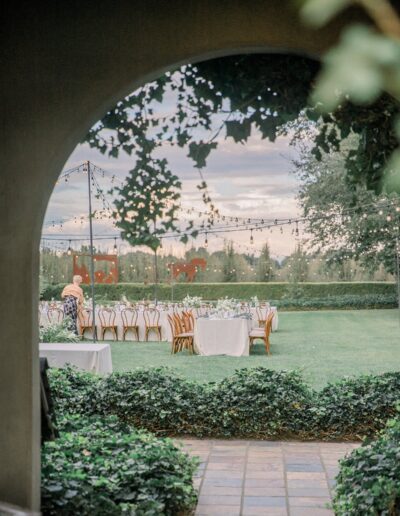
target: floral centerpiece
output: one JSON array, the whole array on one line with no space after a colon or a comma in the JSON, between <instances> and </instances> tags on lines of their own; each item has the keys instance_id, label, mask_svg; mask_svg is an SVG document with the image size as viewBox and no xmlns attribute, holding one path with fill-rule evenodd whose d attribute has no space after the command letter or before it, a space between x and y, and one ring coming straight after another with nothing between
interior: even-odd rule
<instances>
[{"instance_id":1,"label":"floral centerpiece","mask_svg":"<svg viewBox=\"0 0 400 516\"><path fill-rule=\"evenodd\" d=\"M258 307L260 304L257 296L253 296L252 298L251 296L251 301L254 307Z\"/></svg>"},{"instance_id":2,"label":"floral centerpiece","mask_svg":"<svg viewBox=\"0 0 400 516\"><path fill-rule=\"evenodd\" d=\"M217 303L216 308L217 311L226 312L232 312L236 310L238 304L236 299L226 297L224 298L218 299Z\"/></svg>"},{"instance_id":3,"label":"floral centerpiece","mask_svg":"<svg viewBox=\"0 0 400 516\"><path fill-rule=\"evenodd\" d=\"M202 302L202 297L185 295L187 296L183 299L183 305L187 307L194 308L198 308L201 306Z\"/></svg>"}]
</instances>

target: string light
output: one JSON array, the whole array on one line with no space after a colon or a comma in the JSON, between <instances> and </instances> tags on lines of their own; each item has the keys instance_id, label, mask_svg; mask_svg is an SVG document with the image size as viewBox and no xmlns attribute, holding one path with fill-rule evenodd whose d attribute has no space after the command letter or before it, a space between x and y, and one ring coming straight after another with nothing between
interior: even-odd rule
<instances>
[{"instance_id":1,"label":"string light","mask_svg":"<svg viewBox=\"0 0 400 516\"><path fill-rule=\"evenodd\" d=\"M67 255L70 256L72 255L72 253L71 240L69 240L69 246L67 251Z\"/></svg>"},{"instance_id":2,"label":"string light","mask_svg":"<svg viewBox=\"0 0 400 516\"><path fill-rule=\"evenodd\" d=\"M206 248L208 247L208 243L207 232L205 234L205 238L204 247Z\"/></svg>"},{"instance_id":3,"label":"string light","mask_svg":"<svg viewBox=\"0 0 400 516\"><path fill-rule=\"evenodd\" d=\"M250 245L253 245L254 243L253 231L251 228L250 235Z\"/></svg>"},{"instance_id":4,"label":"string light","mask_svg":"<svg viewBox=\"0 0 400 516\"><path fill-rule=\"evenodd\" d=\"M114 238L114 243L115 241L113 248L113 254L116 255L118 254L117 239L118 238Z\"/></svg>"}]
</instances>

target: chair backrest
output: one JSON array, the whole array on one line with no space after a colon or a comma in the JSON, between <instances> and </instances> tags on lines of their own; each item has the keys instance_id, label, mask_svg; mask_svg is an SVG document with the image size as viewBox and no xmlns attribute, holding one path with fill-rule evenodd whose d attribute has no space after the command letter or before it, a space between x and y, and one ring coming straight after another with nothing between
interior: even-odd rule
<instances>
[{"instance_id":1,"label":"chair backrest","mask_svg":"<svg viewBox=\"0 0 400 516\"><path fill-rule=\"evenodd\" d=\"M185 332L192 332L194 328L194 319L191 311L183 311L182 314L182 320Z\"/></svg>"},{"instance_id":2,"label":"chair backrest","mask_svg":"<svg viewBox=\"0 0 400 516\"><path fill-rule=\"evenodd\" d=\"M269 307L265 306L261 306L263 307L257 307L256 309L257 317L259 321L266 321L270 312L270 311Z\"/></svg>"},{"instance_id":3,"label":"chair backrest","mask_svg":"<svg viewBox=\"0 0 400 516\"><path fill-rule=\"evenodd\" d=\"M173 318L176 334L184 333L185 332L185 328L183 320L181 315L177 314L173 314L172 318Z\"/></svg>"},{"instance_id":4,"label":"chair backrest","mask_svg":"<svg viewBox=\"0 0 400 516\"><path fill-rule=\"evenodd\" d=\"M136 309L130 308L126 308L121 311L121 316L123 323L124 327L132 326L136 326L137 324L138 316L138 312Z\"/></svg>"},{"instance_id":5,"label":"chair backrest","mask_svg":"<svg viewBox=\"0 0 400 516\"><path fill-rule=\"evenodd\" d=\"M116 313L114 309L110 308L100 308L98 312L99 317L101 325L101 326L105 327L106 326L115 326Z\"/></svg>"},{"instance_id":6,"label":"chair backrest","mask_svg":"<svg viewBox=\"0 0 400 516\"><path fill-rule=\"evenodd\" d=\"M93 324L93 314L92 309L88 308L85 308L78 312L78 317L79 323L81 327L91 327Z\"/></svg>"},{"instance_id":7,"label":"chair backrest","mask_svg":"<svg viewBox=\"0 0 400 516\"><path fill-rule=\"evenodd\" d=\"M64 312L61 308L52 307L48 309L47 313L47 317L49 321L50 324L55 324L53 323L59 324L63 321L64 317Z\"/></svg>"},{"instance_id":8,"label":"chair backrest","mask_svg":"<svg viewBox=\"0 0 400 516\"><path fill-rule=\"evenodd\" d=\"M160 313L158 309L154 308L146 308L143 313L144 318L146 326L157 326L159 325Z\"/></svg>"},{"instance_id":9,"label":"chair backrest","mask_svg":"<svg viewBox=\"0 0 400 516\"><path fill-rule=\"evenodd\" d=\"M270 311L267 317L265 324L265 334L266 338L268 338L272 330L272 321L274 316L274 312L272 311Z\"/></svg>"},{"instance_id":10,"label":"chair backrest","mask_svg":"<svg viewBox=\"0 0 400 516\"><path fill-rule=\"evenodd\" d=\"M167 314L167 318L171 329L171 331L173 338L177 335L177 333L174 320L173 318L174 317L169 314Z\"/></svg>"}]
</instances>

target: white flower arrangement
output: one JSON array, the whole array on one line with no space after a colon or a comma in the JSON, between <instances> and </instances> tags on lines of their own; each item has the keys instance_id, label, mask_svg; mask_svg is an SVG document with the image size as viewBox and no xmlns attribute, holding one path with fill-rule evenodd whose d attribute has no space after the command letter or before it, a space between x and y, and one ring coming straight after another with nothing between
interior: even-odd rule
<instances>
[{"instance_id":1,"label":"white flower arrangement","mask_svg":"<svg viewBox=\"0 0 400 516\"><path fill-rule=\"evenodd\" d=\"M258 307L259 305L260 304L257 296L253 296L252 298L251 296L251 300L252 302L254 307Z\"/></svg>"},{"instance_id":2,"label":"white flower arrangement","mask_svg":"<svg viewBox=\"0 0 400 516\"><path fill-rule=\"evenodd\" d=\"M216 308L217 311L228 312L232 312L236 310L237 306L237 300L236 300L232 298L225 297L225 298L218 299L217 303Z\"/></svg>"},{"instance_id":3,"label":"white flower arrangement","mask_svg":"<svg viewBox=\"0 0 400 516\"><path fill-rule=\"evenodd\" d=\"M192 297L188 295L187 294L183 301L182 301L184 306L192 308L198 308L201 306L202 302L202 297L194 296Z\"/></svg>"}]
</instances>

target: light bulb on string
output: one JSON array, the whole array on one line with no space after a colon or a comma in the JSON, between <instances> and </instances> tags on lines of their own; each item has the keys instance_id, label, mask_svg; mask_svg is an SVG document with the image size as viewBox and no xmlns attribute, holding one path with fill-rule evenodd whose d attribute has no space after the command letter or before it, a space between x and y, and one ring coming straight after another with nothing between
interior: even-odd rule
<instances>
[{"instance_id":1,"label":"light bulb on string","mask_svg":"<svg viewBox=\"0 0 400 516\"><path fill-rule=\"evenodd\" d=\"M117 240L115 237L114 239L113 254L116 255L118 254Z\"/></svg>"},{"instance_id":2,"label":"light bulb on string","mask_svg":"<svg viewBox=\"0 0 400 516\"><path fill-rule=\"evenodd\" d=\"M208 246L208 242L207 233L205 233L205 238L204 247L207 248Z\"/></svg>"},{"instance_id":3,"label":"light bulb on string","mask_svg":"<svg viewBox=\"0 0 400 516\"><path fill-rule=\"evenodd\" d=\"M253 245L254 243L253 231L251 228L250 233L250 244Z\"/></svg>"},{"instance_id":4,"label":"light bulb on string","mask_svg":"<svg viewBox=\"0 0 400 516\"><path fill-rule=\"evenodd\" d=\"M72 253L71 240L69 240L69 246L67 251L67 255L70 256Z\"/></svg>"}]
</instances>

